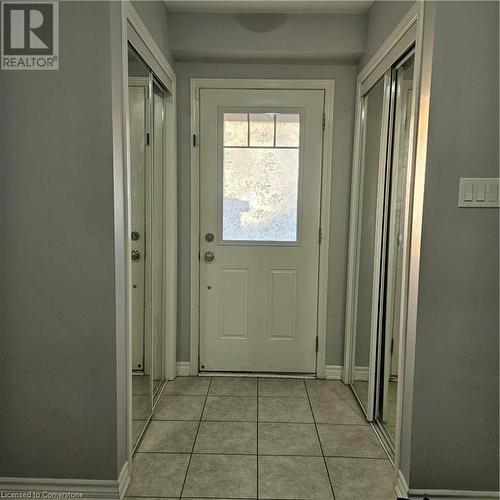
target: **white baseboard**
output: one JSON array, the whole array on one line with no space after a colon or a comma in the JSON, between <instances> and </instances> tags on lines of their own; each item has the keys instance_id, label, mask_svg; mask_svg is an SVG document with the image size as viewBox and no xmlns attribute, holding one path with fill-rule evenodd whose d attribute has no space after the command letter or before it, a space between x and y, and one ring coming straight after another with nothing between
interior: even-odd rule
<instances>
[{"instance_id":1,"label":"white baseboard","mask_svg":"<svg viewBox=\"0 0 500 500\"><path fill-rule=\"evenodd\" d=\"M342 380L343 372L343 366L331 365L326 365L325 368L325 379L338 380Z\"/></svg>"},{"instance_id":2,"label":"white baseboard","mask_svg":"<svg viewBox=\"0 0 500 500\"><path fill-rule=\"evenodd\" d=\"M177 362L177 375L180 376L190 376L191 374L191 366L190 362Z\"/></svg>"},{"instance_id":3,"label":"white baseboard","mask_svg":"<svg viewBox=\"0 0 500 500\"><path fill-rule=\"evenodd\" d=\"M333 380L342 380L343 370L343 366L331 365L325 365L325 378ZM190 362L178 362L176 367L178 376L191 376L191 367Z\"/></svg>"},{"instance_id":4,"label":"white baseboard","mask_svg":"<svg viewBox=\"0 0 500 500\"><path fill-rule=\"evenodd\" d=\"M68 479L0 477L0 490L4 496L7 492L15 494L31 495L31 498L61 498L63 493L65 498L82 498L86 500L121 500L124 496L125 492L130 480L130 473L128 460L124 465L117 480Z\"/></svg>"},{"instance_id":5,"label":"white baseboard","mask_svg":"<svg viewBox=\"0 0 500 500\"><path fill-rule=\"evenodd\" d=\"M369 379L369 368L367 367L355 367L353 371L353 380L360 381L368 381Z\"/></svg>"},{"instance_id":6,"label":"white baseboard","mask_svg":"<svg viewBox=\"0 0 500 500\"><path fill-rule=\"evenodd\" d=\"M409 489L406 481L401 470L398 470L396 478L395 490L398 497L404 497L404 498L408 497L408 493Z\"/></svg>"},{"instance_id":7,"label":"white baseboard","mask_svg":"<svg viewBox=\"0 0 500 500\"><path fill-rule=\"evenodd\" d=\"M419 500L427 497L433 500L437 498L441 500L455 500L459 499L480 500L492 498L498 499L500 497L499 492L479 491L446 490L436 490L428 489L430 490L418 489L410 489L409 494L409 498L413 500Z\"/></svg>"}]
</instances>

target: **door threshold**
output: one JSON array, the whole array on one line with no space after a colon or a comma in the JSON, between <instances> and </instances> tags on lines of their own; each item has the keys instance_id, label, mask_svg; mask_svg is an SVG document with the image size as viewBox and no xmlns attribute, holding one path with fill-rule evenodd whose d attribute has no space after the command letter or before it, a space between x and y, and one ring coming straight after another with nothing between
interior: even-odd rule
<instances>
[{"instance_id":1,"label":"door threshold","mask_svg":"<svg viewBox=\"0 0 500 500\"><path fill-rule=\"evenodd\" d=\"M258 378L256 377L265 378L278 378L311 379L315 379L317 375L308 373L284 373L262 372L216 372L218 371L208 372L206 371L202 372L200 371L198 375L202 377L216 376L219 377L227 377Z\"/></svg>"}]
</instances>

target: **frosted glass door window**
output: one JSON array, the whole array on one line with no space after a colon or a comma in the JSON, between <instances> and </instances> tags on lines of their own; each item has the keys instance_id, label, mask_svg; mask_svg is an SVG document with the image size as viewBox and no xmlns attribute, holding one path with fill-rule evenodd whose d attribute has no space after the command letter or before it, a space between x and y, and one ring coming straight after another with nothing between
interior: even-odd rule
<instances>
[{"instance_id":1,"label":"frosted glass door window","mask_svg":"<svg viewBox=\"0 0 500 500\"><path fill-rule=\"evenodd\" d=\"M298 242L298 212L300 137L300 115L280 113L224 113L223 118L223 170L222 239L226 241Z\"/></svg>"}]
</instances>

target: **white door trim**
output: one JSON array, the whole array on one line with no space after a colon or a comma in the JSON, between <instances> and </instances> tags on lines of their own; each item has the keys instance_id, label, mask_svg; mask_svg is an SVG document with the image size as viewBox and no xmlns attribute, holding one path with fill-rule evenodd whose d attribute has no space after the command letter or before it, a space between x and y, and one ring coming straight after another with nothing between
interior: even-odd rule
<instances>
[{"instance_id":1,"label":"white door trim","mask_svg":"<svg viewBox=\"0 0 500 500\"><path fill-rule=\"evenodd\" d=\"M126 406L126 454L130 464L132 456L132 351L131 310L132 312L130 249L130 170L128 135L128 40L142 43L140 47L135 47L141 56L154 68L162 72L162 83L167 87L165 109L166 119L165 134L166 154L164 176L164 195L166 203L164 209L164 234L169 236L165 241L165 250L163 258L164 274L164 323L165 341L164 354L165 377L168 381L176 377L176 321L177 299L177 161L176 78L175 73L129 0L119 3L120 15L120 24L112 22L111 39L116 63L112 67L113 91L113 165L115 212L114 216L115 228L115 268L117 340L117 412L122 413L120 402L124 399ZM118 424L117 447L121 448L122 430ZM120 40L120 49L116 46Z\"/></svg>"},{"instance_id":2,"label":"white door trim","mask_svg":"<svg viewBox=\"0 0 500 500\"><path fill-rule=\"evenodd\" d=\"M320 224L322 231L322 240L319 253L318 314L317 330L318 342L316 373L318 378L325 378L327 303L330 212L333 139L334 80L242 79L193 78L191 82L191 94L190 98L191 110L191 276L190 285L191 289L190 334L190 359L191 375L198 375L199 367L199 319L200 291L199 287L200 271L199 261L200 243L199 239L200 227L199 207L200 201L199 171L200 165L198 142L192 139L199 136L199 90L203 88L224 89L294 89L325 90L325 125L323 137L323 152L321 194L321 209Z\"/></svg>"}]
</instances>

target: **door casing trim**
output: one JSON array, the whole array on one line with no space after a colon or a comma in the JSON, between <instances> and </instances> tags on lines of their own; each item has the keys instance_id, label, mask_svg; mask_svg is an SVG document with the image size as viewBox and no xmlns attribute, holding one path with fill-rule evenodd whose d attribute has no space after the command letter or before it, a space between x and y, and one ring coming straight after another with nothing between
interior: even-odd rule
<instances>
[{"instance_id":1,"label":"door casing trim","mask_svg":"<svg viewBox=\"0 0 500 500\"><path fill-rule=\"evenodd\" d=\"M191 78L190 103L191 107L190 130L191 138L199 136L199 93L201 89L296 90L323 90L325 94L324 108L325 122L323 137L321 188L320 225L322 232L322 238L319 251L318 303L317 324L318 349L316 355L316 377L325 379L328 277L330 225L331 183L333 159L333 120L335 80L327 79L231 79L209 78ZM190 299L190 375L195 376L199 374L200 307L200 263L199 259L200 247L200 194L199 171L200 167L199 148L199 141L191 141L190 149L191 159L191 212Z\"/></svg>"}]
</instances>

